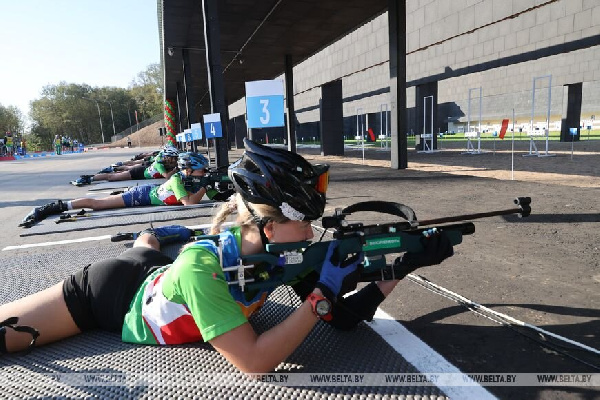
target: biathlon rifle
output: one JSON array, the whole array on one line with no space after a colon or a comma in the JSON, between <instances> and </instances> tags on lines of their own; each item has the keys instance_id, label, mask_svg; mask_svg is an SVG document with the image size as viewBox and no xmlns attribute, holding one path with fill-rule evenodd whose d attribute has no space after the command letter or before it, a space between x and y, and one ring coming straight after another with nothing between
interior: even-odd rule
<instances>
[{"instance_id":1,"label":"biathlon rifle","mask_svg":"<svg viewBox=\"0 0 600 400\"><path fill-rule=\"evenodd\" d=\"M234 191L234 186L227 174L227 165L222 167L217 167L209 168L205 175L201 177L191 176L187 176L183 179L184 187L189 190L195 192L201 188L206 186L207 190L213 189L219 192Z\"/></svg>"},{"instance_id":2,"label":"biathlon rifle","mask_svg":"<svg viewBox=\"0 0 600 400\"><path fill-rule=\"evenodd\" d=\"M57 224L67 222L73 222L78 220L82 218L86 218L91 217L90 213L84 209L82 209L82 210L75 214L71 213L61 214L59 218L54 222Z\"/></svg>"},{"instance_id":3,"label":"biathlon rifle","mask_svg":"<svg viewBox=\"0 0 600 400\"><path fill-rule=\"evenodd\" d=\"M425 231L434 228L446 234L453 246L460 244L463 236L475 233L475 225L470 220L496 216L516 214L520 217L528 217L531 211L531 197L519 197L514 200L515 208L418 221L414 212L410 207L398 203L382 201L359 202L343 209L336 209L334 215L321 218L324 230L331 229L335 240L339 242L337 249L339 259L346 259L349 255L364 251L363 268L360 277L361 282L392 280L400 273L394 269L393 261L389 264L386 259L387 255L408 252L418 253L423 251L421 239ZM291 243L277 243L267 244L265 253L242 256L238 266L225 267L223 271L235 273L237 280L228 282L250 290L271 288L284 284L291 284L312 271L320 272L331 240L314 242L303 241ZM404 221L369 225L360 222L350 223L345 219L352 214L365 211L378 212L401 217ZM212 239L219 246L219 235L206 235L207 229L201 229L194 232L191 240ZM137 239L137 233L120 233L110 238L112 242Z\"/></svg>"},{"instance_id":4,"label":"biathlon rifle","mask_svg":"<svg viewBox=\"0 0 600 400\"><path fill-rule=\"evenodd\" d=\"M117 242L129 240L136 240L143 231L139 232L121 232L111 236L111 242ZM207 235L211 232L209 227L205 228L190 229L191 235L189 241L195 241L203 239Z\"/></svg>"},{"instance_id":5,"label":"biathlon rifle","mask_svg":"<svg viewBox=\"0 0 600 400\"><path fill-rule=\"evenodd\" d=\"M406 252L418 253L423 251L422 240L424 232L434 227L446 234L453 245L461 244L463 235L469 235L475 233L475 226L470 220L502 215L516 214L520 217L530 216L530 197L519 197L514 200L515 207L510 209L447 217L418 221L414 212L410 207L395 202L375 201L359 202L343 209L336 209L334 215L322 218L323 229L332 229L334 239L339 242L337 249L339 259L344 260L350 255L363 251L365 256L360 281L364 282L396 279L400 272L394 270L393 259L390 264L386 259L387 255ZM223 269L237 275L237 280L229 283L252 289L266 288L291 283L313 270L319 273L324 262L330 241L267 244L265 253L243 256L240 261L240 265ZM359 222L351 223L345 219L353 213L365 211L378 212L401 217L403 221L368 225ZM250 273L246 269L258 267Z\"/></svg>"}]
</instances>

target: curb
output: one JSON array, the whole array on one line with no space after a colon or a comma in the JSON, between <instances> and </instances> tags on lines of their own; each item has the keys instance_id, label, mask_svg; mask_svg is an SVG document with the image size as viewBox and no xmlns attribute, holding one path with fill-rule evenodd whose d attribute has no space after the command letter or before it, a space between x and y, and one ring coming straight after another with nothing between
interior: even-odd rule
<instances>
[{"instance_id":1,"label":"curb","mask_svg":"<svg viewBox=\"0 0 600 400\"><path fill-rule=\"evenodd\" d=\"M17 155L5 157L0 157L0 161L11 161L32 158L56 156L58 155L54 152L36 152L34 153L30 153L23 156L21 155ZM61 155L68 154L82 153L80 152L82 151L77 151L73 152L67 152L61 153Z\"/></svg>"}]
</instances>

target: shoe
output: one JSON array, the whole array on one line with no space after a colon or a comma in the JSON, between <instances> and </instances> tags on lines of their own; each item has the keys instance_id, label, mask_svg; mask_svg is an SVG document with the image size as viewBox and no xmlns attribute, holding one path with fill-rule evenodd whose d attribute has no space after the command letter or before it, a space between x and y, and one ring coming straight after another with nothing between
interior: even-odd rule
<instances>
[{"instance_id":1,"label":"shoe","mask_svg":"<svg viewBox=\"0 0 600 400\"><path fill-rule=\"evenodd\" d=\"M166 244L180 242L187 242L190 238L193 231L183 226L177 225L166 226L153 228L149 228L145 230L140 232L137 236L138 237L144 234L150 234L156 237L161 245Z\"/></svg>"},{"instance_id":2,"label":"shoe","mask_svg":"<svg viewBox=\"0 0 600 400\"><path fill-rule=\"evenodd\" d=\"M56 202L52 202L39 207L34 208L23 220L19 226L29 227L35 223L42 220L51 215L55 215L60 214L68 209L67 205L60 200Z\"/></svg>"},{"instance_id":3,"label":"shoe","mask_svg":"<svg viewBox=\"0 0 600 400\"><path fill-rule=\"evenodd\" d=\"M112 166L108 166L110 167L106 167L99 171L98 173L110 173L114 172L114 170Z\"/></svg>"},{"instance_id":4,"label":"shoe","mask_svg":"<svg viewBox=\"0 0 600 400\"><path fill-rule=\"evenodd\" d=\"M81 175L81 177L74 181L71 181L70 183L75 186L81 186L91 184L93 180L93 175Z\"/></svg>"}]
</instances>

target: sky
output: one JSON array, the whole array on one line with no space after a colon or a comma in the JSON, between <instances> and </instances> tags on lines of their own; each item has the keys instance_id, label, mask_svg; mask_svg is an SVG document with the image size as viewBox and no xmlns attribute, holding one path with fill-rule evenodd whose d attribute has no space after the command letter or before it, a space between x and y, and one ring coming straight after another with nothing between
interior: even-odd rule
<instances>
[{"instance_id":1,"label":"sky","mask_svg":"<svg viewBox=\"0 0 600 400\"><path fill-rule=\"evenodd\" d=\"M26 118L29 112L29 102L40 98L42 88L50 84L54 85L64 81L68 83L87 84L93 87L109 86L127 88L139 72L145 71L148 65L160 62L156 0L0 0L1 29L0 50L0 104L6 107L11 105L19 107Z\"/></svg>"}]
</instances>

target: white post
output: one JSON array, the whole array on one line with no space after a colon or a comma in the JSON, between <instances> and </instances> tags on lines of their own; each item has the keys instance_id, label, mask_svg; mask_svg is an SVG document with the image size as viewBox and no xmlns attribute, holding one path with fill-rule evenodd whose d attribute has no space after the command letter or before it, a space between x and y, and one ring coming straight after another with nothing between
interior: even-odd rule
<instances>
[{"instance_id":1,"label":"white post","mask_svg":"<svg viewBox=\"0 0 600 400\"><path fill-rule=\"evenodd\" d=\"M362 108L358 108L356 109L357 129L357 135L358 137L360 133L361 144L362 146L362 153L363 165L364 163L365 157L364 136L364 128L363 121L361 117L362 113Z\"/></svg>"},{"instance_id":2,"label":"white post","mask_svg":"<svg viewBox=\"0 0 600 400\"><path fill-rule=\"evenodd\" d=\"M431 96L427 96L423 97L423 131L421 139L423 143L422 152L430 153L434 151L433 146L434 148L434 134L433 129L434 131L433 123L434 125L433 117L434 99L432 94ZM427 131L427 118L426 114L427 106L427 99L431 98L430 117L430 124L431 132L430 134L426 133ZM427 139L431 138L430 145L427 145Z\"/></svg>"},{"instance_id":3,"label":"white post","mask_svg":"<svg viewBox=\"0 0 600 400\"><path fill-rule=\"evenodd\" d=\"M512 123L513 122L512 126L513 126L512 130L511 159L511 180L514 180L514 145L515 125L515 112L513 107Z\"/></svg>"},{"instance_id":4,"label":"white post","mask_svg":"<svg viewBox=\"0 0 600 400\"><path fill-rule=\"evenodd\" d=\"M549 125L551 109L551 91L552 75L549 75L548 92L548 102L547 119L546 130L547 128L546 137L546 149L545 154L547 157L548 153L549 135Z\"/></svg>"},{"instance_id":5,"label":"white post","mask_svg":"<svg viewBox=\"0 0 600 400\"><path fill-rule=\"evenodd\" d=\"M482 120L482 88L480 85L479 90L479 123L478 148L478 152L481 152L481 142L482 124L481 126ZM494 144L495 146L495 141Z\"/></svg>"}]
</instances>

